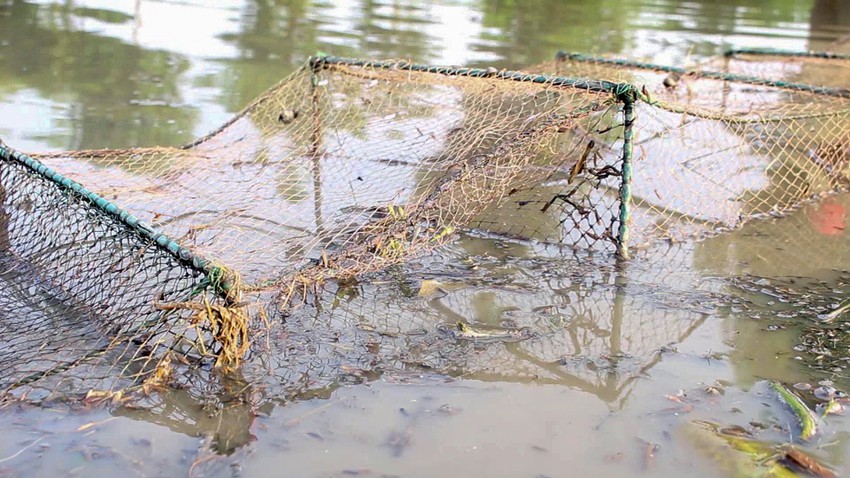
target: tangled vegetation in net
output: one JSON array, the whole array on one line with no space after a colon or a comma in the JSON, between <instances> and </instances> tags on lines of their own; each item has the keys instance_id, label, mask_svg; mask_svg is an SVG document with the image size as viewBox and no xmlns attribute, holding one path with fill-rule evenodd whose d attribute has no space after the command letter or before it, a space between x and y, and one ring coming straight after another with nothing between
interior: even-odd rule
<instances>
[{"instance_id":1,"label":"tangled vegetation in net","mask_svg":"<svg viewBox=\"0 0 850 478\"><path fill-rule=\"evenodd\" d=\"M802 79L815 80L806 74L808 63L798 69L799 75L756 76L747 73L763 71L758 65L748 71L739 66L727 71L713 65L716 61L695 70L643 63L631 60L604 58L561 52L555 62L534 67L533 71L592 77L641 85L644 96L637 106L634 147L636 152L634 162L632 233L635 245L665 238L676 240L730 230L756 218L783 213L805 201L846 189L850 183L850 90L828 86L828 75L818 74L822 82L802 83ZM846 59L825 60L815 55L818 62L833 61L835 73L845 68ZM724 61L737 58L736 52L729 52Z\"/></svg>"},{"instance_id":2,"label":"tangled vegetation in net","mask_svg":"<svg viewBox=\"0 0 850 478\"><path fill-rule=\"evenodd\" d=\"M662 239L678 240L731 229L757 217L781 213L808 199L843 188L848 184L850 95L840 89L723 73L683 72L630 62L561 55L557 61L525 72L418 65L403 61L366 61L317 56L259 97L218 129L184 146L23 154L0 146L0 264L7 264L0 281L24 286L0 300L6 334L0 337L1 390L11 395L36 394L42 399L149 384L144 390L187 378L180 368L212 367L224 373L234 370L251 347L252 332L312 296L318 303L320 287L329 280L344 284L423 254L465 230L628 255L629 251Z\"/></svg>"}]
</instances>

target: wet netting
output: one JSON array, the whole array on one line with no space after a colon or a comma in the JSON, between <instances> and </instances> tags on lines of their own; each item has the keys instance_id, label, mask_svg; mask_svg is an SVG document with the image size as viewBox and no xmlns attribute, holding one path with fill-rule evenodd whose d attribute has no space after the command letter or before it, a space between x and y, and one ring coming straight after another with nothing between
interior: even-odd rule
<instances>
[{"instance_id":1,"label":"wet netting","mask_svg":"<svg viewBox=\"0 0 850 478\"><path fill-rule=\"evenodd\" d=\"M153 386L169 372L168 364L172 352L210 359L226 368L237 363L247 344L243 319L225 307L237 297L230 293L227 272L193 255L96 195L28 157L4 148L0 169L0 293L0 367L4 371L0 379L3 389L37 401L56 393L71 393L90 390L119 390L138 382Z\"/></svg>"},{"instance_id":2,"label":"wet netting","mask_svg":"<svg viewBox=\"0 0 850 478\"><path fill-rule=\"evenodd\" d=\"M522 229L481 213L507 200L536 216L555 215L552 197L526 196L525 190L560 176L581 190L564 199L583 211L558 220L559 228L614 250L618 247L620 199L616 177L622 153L593 158L581 179L563 176L571 160L589 157L585 132L597 123L617 121L623 97L631 95L629 86L494 70L434 68L399 62L365 62L318 57L262 95L216 131L184 147L78 151L24 155L4 146L0 151L3 186L3 237L12 281L41 285L27 296L26 317L15 311L20 304L10 304L5 336L14 337L3 348L3 389L24 396L37 387L51 397L90 389L116 390L116 378L152 387L177 375L176 368L187 363L211 363L220 368L236 366L248 347L249 315L262 325L267 312L286 312L331 279L345 282L362 273L380 270L448 241L459 228L489 227L509 235ZM599 177L587 178L586 172L599 170ZM25 300L12 295L1 300Z\"/></svg>"},{"instance_id":3,"label":"wet netting","mask_svg":"<svg viewBox=\"0 0 850 478\"><path fill-rule=\"evenodd\" d=\"M636 382L658 362L669 346L687 339L728 297L714 292L713 285L673 268L659 272L638 264L630 269L629 280L613 271L614 266L603 257L583 251L570 260L521 258L522 251L499 239L493 239L493 248L508 247L504 254L470 255L470 240L464 236L458 243L430 256L410 262L403 270L378 276L380 285L365 284L339 290L334 300L312 318L296 318L328 325L336 339L310 351L314 365L305 372L322 384L320 364L326 365L334 355L345 357L345 381L358 383L383 371L394 371L387 375L436 373L482 381L565 385L590 392L617 409L626 402ZM276 357L272 372L283 383L296 361ZM685 257L666 257L677 265L684 264Z\"/></svg>"},{"instance_id":4,"label":"wet netting","mask_svg":"<svg viewBox=\"0 0 850 478\"><path fill-rule=\"evenodd\" d=\"M641 94L635 112L632 196L631 239L633 247L662 238L677 240L736 228L751 219L781 214L805 201L848 187L850 180L850 90L828 86L844 70L847 59L836 55L800 54L796 58L817 60L820 69L802 77L786 74L755 77L740 64L726 72L710 65L735 61L739 52L730 52L725 58L693 69L657 65L622 59L595 57L561 52L554 62L530 68L534 71L582 77L591 77L640 85ZM768 73L765 69L753 68L751 72ZM753 50L748 52L753 58L759 55Z\"/></svg>"},{"instance_id":5,"label":"wet netting","mask_svg":"<svg viewBox=\"0 0 850 478\"><path fill-rule=\"evenodd\" d=\"M558 62L527 73L502 70L434 67L399 61L363 61L317 56L265 93L220 128L186 146L23 154L3 145L0 150L0 280L9 293L0 295L0 367L0 393L41 401L66 398L114 401L177 383L204 389L202 378L235 371L248 354L250 376L277 369L274 380L294 383L340 356L337 345L348 333L329 324L296 330L280 322L301 304L315 305L317 325L322 313L321 286L332 281L343 291L366 273L385 271L450 241L460 230L628 256L629 249L664 238L679 239L734 228L756 217L783 212L802 201L846 186L850 95L845 90L743 78L681 75L672 86L666 72L560 54ZM559 340L546 340L530 355L554 362L565 347L581 350L596 346L565 331ZM629 338L660 328L650 321L622 337L629 348L654 349L660 338L643 348ZM375 357L371 343L354 341L349 350L363 350L355 363ZM463 339L477 331L450 328L439 337ZM428 367L446 370L449 364L416 359ZM430 351L443 348L446 339L426 343ZM534 339L507 334L501 341ZM432 338L436 324L421 324ZM688 334L689 324L668 339ZM484 361L467 369L487 369Z\"/></svg>"}]
</instances>

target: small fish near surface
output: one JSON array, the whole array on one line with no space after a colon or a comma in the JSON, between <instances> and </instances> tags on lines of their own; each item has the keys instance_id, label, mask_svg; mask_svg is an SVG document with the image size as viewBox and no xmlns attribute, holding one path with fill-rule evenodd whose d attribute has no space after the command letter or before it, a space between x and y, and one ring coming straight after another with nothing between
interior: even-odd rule
<instances>
[{"instance_id":1,"label":"small fish near surface","mask_svg":"<svg viewBox=\"0 0 850 478\"><path fill-rule=\"evenodd\" d=\"M460 321L453 324L442 324L437 326L437 330L452 337L457 340L464 340L476 342L516 342L528 339L537 335L528 327L518 328L510 328L491 326L482 326L474 327Z\"/></svg>"}]
</instances>

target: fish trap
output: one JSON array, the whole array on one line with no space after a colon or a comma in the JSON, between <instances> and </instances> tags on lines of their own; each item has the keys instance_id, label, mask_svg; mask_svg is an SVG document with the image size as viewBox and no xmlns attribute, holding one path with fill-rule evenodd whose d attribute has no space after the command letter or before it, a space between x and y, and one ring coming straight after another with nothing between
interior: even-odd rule
<instances>
[{"instance_id":1,"label":"fish trap","mask_svg":"<svg viewBox=\"0 0 850 478\"><path fill-rule=\"evenodd\" d=\"M583 79L579 67L564 76L567 61L540 67L556 74L426 66L402 61L366 61L318 56L262 95L218 129L186 146L58 152L26 155L0 146L0 264L7 264L0 279L19 291L1 296L4 333L0 340L1 390L11 395L42 399L73 397L90 390L111 391L136 387L143 392L184 380L191 368L233 369L246 357L254 331L268 326L268 314L288 311L309 298L327 281L347 282L366 273L383 270L442 245L463 229L628 255L630 246L728 229L758 216L783 211L804 199L845 185L848 97L838 91L698 77L690 88L663 88L666 73L635 69L658 82L643 81L618 67L596 79Z\"/></svg>"},{"instance_id":2,"label":"fish trap","mask_svg":"<svg viewBox=\"0 0 850 478\"><path fill-rule=\"evenodd\" d=\"M750 220L771 215L780 215L806 201L846 188L850 183L850 90L817 83L799 83L795 77L757 77L708 68L694 70L649 64L629 60L593 57L577 54L559 53L556 61L533 69L558 75L587 76L639 85L640 96L636 104L632 163L634 175L630 185L632 210L630 227L632 247L651 243L660 238L677 240L710 234L738 227ZM827 67L840 72L844 67L844 59L829 60L815 56ZM608 130L604 125L591 133L599 135Z\"/></svg>"}]
</instances>

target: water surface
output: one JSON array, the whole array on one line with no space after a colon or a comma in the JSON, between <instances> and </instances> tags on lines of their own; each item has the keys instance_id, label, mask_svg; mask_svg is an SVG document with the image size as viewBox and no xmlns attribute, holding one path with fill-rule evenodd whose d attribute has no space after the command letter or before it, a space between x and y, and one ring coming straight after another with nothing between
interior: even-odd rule
<instances>
[{"instance_id":1,"label":"water surface","mask_svg":"<svg viewBox=\"0 0 850 478\"><path fill-rule=\"evenodd\" d=\"M795 432L793 417L767 386L766 380L812 383L828 379L841 391L850 388L843 364L811 349L811 342L841 324L826 326L816 319L847 297L850 275L847 195L806 206L788 217L762 221L735 232L695 243L664 245L646 251L624 268L607 256L467 233L447 249L383 274L375 283L337 292L337 300L319 312L290 318L276 340L281 352L269 362L266 383L256 383L232 399L209 405L183 390L166 393L137 408L12 408L0 413L0 475L29 476L136 474L142 476L638 476L722 476L716 457L705 456L686 430L693 418L757 429L762 439L779 443ZM25 151L183 144L215 127L318 50L341 56L412 59L418 62L519 68L551 59L558 49L617 54L672 64L694 64L731 46L770 46L797 49L822 49L850 31L850 7L831 1L700 2L654 1L302 2L298 1L138 2L3 2L0 6L0 106L0 135L9 144ZM451 343L435 352L427 331L460 320L490 327L509 323L538 331L535 339L511 344ZM846 418L828 418L820 441L806 448L839 471L849 471ZM437 280L441 288L419 296L422 284Z\"/></svg>"}]
</instances>

